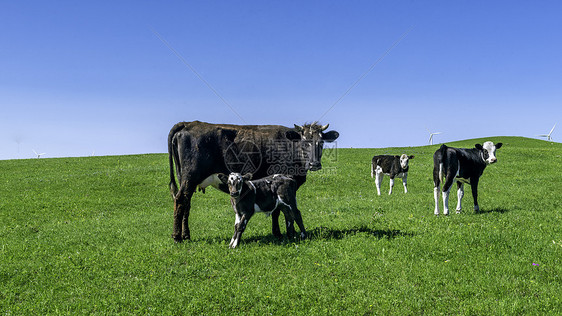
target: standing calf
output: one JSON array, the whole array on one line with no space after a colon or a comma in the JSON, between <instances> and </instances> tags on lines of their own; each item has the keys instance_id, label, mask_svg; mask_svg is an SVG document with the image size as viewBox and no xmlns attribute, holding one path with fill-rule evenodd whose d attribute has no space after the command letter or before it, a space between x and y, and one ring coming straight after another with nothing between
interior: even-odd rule
<instances>
[{"instance_id":1,"label":"standing calf","mask_svg":"<svg viewBox=\"0 0 562 316\"><path fill-rule=\"evenodd\" d=\"M295 233L294 225L295 219L301 232L301 238L306 238L306 233L302 219L301 214L297 207L296 200L297 182L291 177L277 174L253 181L250 181L252 174L247 174L243 176L239 173L231 173L230 175L220 174L218 176L223 183L227 184L231 198L231 203L235 212L236 217L235 222L235 231L230 243L231 248L237 247L240 241L242 235L250 218L257 212L263 212L269 215L276 210L280 210L284 213L288 238L293 238Z\"/></svg>"},{"instance_id":2,"label":"standing calf","mask_svg":"<svg viewBox=\"0 0 562 316\"><path fill-rule=\"evenodd\" d=\"M378 195L381 195L380 190L381 185L384 174L389 175L390 177L390 184L389 195L392 193L395 177L401 178L404 188L405 193L407 193L407 175L409 167L408 168L409 159L413 159L414 155L409 156L405 154L400 156L384 155L373 156L372 160L371 171L371 178L376 175L375 182Z\"/></svg>"},{"instance_id":3,"label":"standing calf","mask_svg":"<svg viewBox=\"0 0 562 316\"><path fill-rule=\"evenodd\" d=\"M477 191L479 179L487 165L494 163L498 160L495 155L496 149L501 148L502 143L493 144L493 142L487 141L483 145L477 144L472 149L447 147L444 143L433 155L434 163L433 175L434 185L435 215L439 215L439 202L440 185L441 179L444 179L443 190L442 194L443 198L443 215L448 215L449 211L448 204L449 190L456 179L458 188L457 194L458 200L456 210L457 214L461 212L461 201L464 195L464 183L470 184L474 201L474 211L479 212L479 206L477 200Z\"/></svg>"}]
</instances>

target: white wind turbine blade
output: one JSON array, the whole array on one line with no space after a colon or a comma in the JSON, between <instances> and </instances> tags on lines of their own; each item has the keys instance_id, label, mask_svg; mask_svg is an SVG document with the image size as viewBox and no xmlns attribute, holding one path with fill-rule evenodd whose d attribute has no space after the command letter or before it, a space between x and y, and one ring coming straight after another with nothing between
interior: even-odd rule
<instances>
[{"instance_id":1,"label":"white wind turbine blade","mask_svg":"<svg viewBox=\"0 0 562 316\"><path fill-rule=\"evenodd\" d=\"M548 134L544 134L536 135L536 136L540 137L544 137L548 140L546 141L551 141L551 135L554 130L556 126L556 125L555 123L553 127Z\"/></svg>"},{"instance_id":2,"label":"white wind turbine blade","mask_svg":"<svg viewBox=\"0 0 562 316\"><path fill-rule=\"evenodd\" d=\"M35 158L40 158L41 156L47 154L45 153L38 153L33 149L31 150L34 152L37 157Z\"/></svg>"},{"instance_id":3,"label":"white wind turbine blade","mask_svg":"<svg viewBox=\"0 0 562 316\"><path fill-rule=\"evenodd\" d=\"M435 133L430 132L430 136L429 141L432 146L433 144L433 136L436 135L443 133L441 132L433 132Z\"/></svg>"},{"instance_id":4,"label":"white wind turbine blade","mask_svg":"<svg viewBox=\"0 0 562 316\"><path fill-rule=\"evenodd\" d=\"M552 129L551 129L548 135L549 139L550 137L556 126L556 125L555 123Z\"/></svg>"}]
</instances>

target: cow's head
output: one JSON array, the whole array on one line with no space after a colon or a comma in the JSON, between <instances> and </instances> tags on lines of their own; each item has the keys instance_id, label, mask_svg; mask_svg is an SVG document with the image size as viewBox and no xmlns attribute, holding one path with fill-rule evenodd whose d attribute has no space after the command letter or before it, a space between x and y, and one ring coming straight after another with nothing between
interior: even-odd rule
<instances>
[{"instance_id":1,"label":"cow's head","mask_svg":"<svg viewBox=\"0 0 562 316\"><path fill-rule=\"evenodd\" d=\"M231 173L227 176L228 175L222 174L218 174L219 179L224 183L228 185L229 192L231 196L235 198L240 196L242 191L244 182L252 179L252 174L250 173L243 175L239 173Z\"/></svg>"},{"instance_id":2,"label":"cow's head","mask_svg":"<svg viewBox=\"0 0 562 316\"><path fill-rule=\"evenodd\" d=\"M481 153L482 158L486 164L491 164L497 162L497 159L495 155L496 149L498 149L502 147L502 143L498 143L494 145L494 143L490 141L486 141L483 145L477 144L475 146Z\"/></svg>"},{"instance_id":3,"label":"cow's head","mask_svg":"<svg viewBox=\"0 0 562 316\"><path fill-rule=\"evenodd\" d=\"M289 140L298 141L295 150L298 156L303 159L305 169L307 170L316 171L322 169L321 160L324 142L333 142L339 137L339 133L336 131L323 132L329 127L329 124L324 125L320 125L316 123L311 124L299 125L294 124L294 130L289 131L285 134Z\"/></svg>"},{"instance_id":4,"label":"cow's head","mask_svg":"<svg viewBox=\"0 0 562 316\"><path fill-rule=\"evenodd\" d=\"M399 157L400 159L400 167L401 165L402 169L406 169L408 166L409 160L414 158L414 155L411 155L409 156L405 154L403 154ZM397 155L396 157L398 157Z\"/></svg>"}]
</instances>

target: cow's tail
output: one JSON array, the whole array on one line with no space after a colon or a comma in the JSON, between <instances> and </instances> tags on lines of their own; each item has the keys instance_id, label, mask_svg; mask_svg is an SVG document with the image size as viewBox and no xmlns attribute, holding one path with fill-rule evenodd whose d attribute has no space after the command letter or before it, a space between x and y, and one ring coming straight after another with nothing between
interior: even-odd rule
<instances>
[{"instance_id":1,"label":"cow's tail","mask_svg":"<svg viewBox=\"0 0 562 316\"><path fill-rule=\"evenodd\" d=\"M172 197L175 198L178 192L178 189L175 178L174 162L175 160L176 167L179 171L179 158L177 148L174 144L173 140L176 133L181 130L185 125L178 123L171 129L168 138L168 149L169 159L170 177L170 181L169 186Z\"/></svg>"},{"instance_id":2,"label":"cow's tail","mask_svg":"<svg viewBox=\"0 0 562 316\"><path fill-rule=\"evenodd\" d=\"M443 143L436 153L434 157L434 168L439 168L435 170L434 171L434 181L435 186L438 186L440 181L442 181L443 177L443 172L448 168L447 164L449 160L447 158L447 151L448 147L444 144Z\"/></svg>"},{"instance_id":3,"label":"cow's tail","mask_svg":"<svg viewBox=\"0 0 562 316\"><path fill-rule=\"evenodd\" d=\"M379 164L380 158L377 158L375 161L373 158L371 165L371 177L374 178L375 170L377 165Z\"/></svg>"},{"instance_id":4,"label":"cow's tail","mask_svg":"<svg viewBox=\"0 0 562 316\"><path fill-rule=\"evenodd\" d=\"M440 159L439 163L443 163L443 161L446 161L447 148L449 148L444 144L443 143L439 149L440 155L439 154Z\"/></svg>"}]
</instances>

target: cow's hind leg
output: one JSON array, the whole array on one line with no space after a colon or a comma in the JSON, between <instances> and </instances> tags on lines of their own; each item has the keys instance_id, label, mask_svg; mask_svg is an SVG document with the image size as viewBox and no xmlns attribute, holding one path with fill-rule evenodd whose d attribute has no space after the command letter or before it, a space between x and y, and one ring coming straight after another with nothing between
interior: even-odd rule
<instances>
[{"instance_id":1,"label":"cow's hind leg","mask_svg":"<svg viewBox=\"0 0 562 316\"><path fill-rule=\"evenodd\" d=\"M294 214L295 220L298 226L299 226L300 234L301 239L305 239L307 236L306 230L304 226L300 210L295 205L294 210Z\"/></svg>"},{"instance_id":2,"label":"cow's hind leg","mask_svg":"<svg viewBox=\"0 0 562 316\"><path fill-rule=\"evenodd\" d=\"M441 166L440 164L436 163L434 165L433 177L434 183L434 200L435 204L434 213L435 215L439 215L440 210L439 209L439 203L440 189L441 179L440 181L441 176L440 172Z\"/></svg>"},{"instance_id":3,"label":"cow's hind leg","mask_svg":"<svg viewBox=\"0 0 562 316\"><path fill-rule=\"evenodd\" d=\"M181 242L184 240L190 240L190 233L188 221L190 210L191 199L194 191L186 188L186 186L182 186L179 191L176 195L174 199L174 221L172 238L177 242Z\"/></svg>"},{"instance_id":4,"label":"cow's hind leg","mask_svg":"<svg viewBox=\"0 0 562 316\"><path fill-rule=\"evenodd\" d=\"M291 211L287 209L284 209L283 211L285 219L287 236L288 239L293 239L295 235L295 231L294 224L295 221Z\"/></svg>"},{"instance_id":5,"label":"cow's hind leg","mask_svg":"<svg viewBox=\"0 0 562 316\"><path fill-rule=\"evenodd\" d=\"M434 198L435 204L434 213L435 215L439 215L440 212L439 207L439 203L440 189L439 185L438 185L434 187Z\"/></svg>"},{"instance_id":6,"label":"cow's hind leg","mask_svg":"<svg viewBox=\"0 0 562 316\"><path fill-rule=\"evenodd\" d=\"M281 239L282 237L281 230L280 232L279 221L280 211L281 210L277 209L273 211L271 215L272 221L272 233L276 238Z\"/></svg>"},{"instance_id":7,"label":"cow's hind leg","mask_svg":"<svg viewBox=\"0 0 562 316\"><path fill-rule=\"evenodd\" d=\"M442 193L443 201L443 209L444 207L443 214L448 216L449 212L449 206L448 208L449 200L449 193L455 178L455 174L448 173L445 181L443 185Z\"/></svg>"},{"instance_id":8,"label":"cow's hind leg","mask_svg":"<svg viewBox=\"0 0 562 316\"><path fill-rule=\"evenodd\" d=\"M381 193L381 185L383 178L383 173L376 170L375 178L375 182L377 191L377 193L380 197Z\"/></svg>"},{"instance_id":9,"label":"cow's hind leg","mask_svg":"<svg viewBox=\"0 0 562 316\"><path fill-rule=\"evenodd\" d=\"M300 210L298 208L296 203L296 199L288 199L290 200L286 207L288 210L284 212L286 213L290 213L290 215L294 220L298 226L300 231L300 236L302 239L306 238L306 229L305 229ZM294 234L294 228L293 226L292 231Z\"/></svg>"},{"instance_id":10,"label":"cow's hind leg","mask_svg":"<svg viewBox=\"0 0 562 316\"><path fill-rule=\"evenodd\" d=\"M461 202L462 204L462 199L464 195L464 184L461 182L457 182L458 189L457 192L457 198L458 202L457 203L456 212L457 214L461 213L462 209Z\"/></svg>"}]
</instances>

